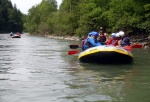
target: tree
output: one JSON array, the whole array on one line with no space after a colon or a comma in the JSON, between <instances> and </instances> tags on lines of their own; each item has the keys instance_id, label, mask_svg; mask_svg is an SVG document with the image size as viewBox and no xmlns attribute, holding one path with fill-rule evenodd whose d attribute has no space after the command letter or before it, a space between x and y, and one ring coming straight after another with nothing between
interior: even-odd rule
<instances>
[{"instance_id":1,"label":"tree","mask_svg":"<svg viewBox=\"0 0 150 102\"><path fill-rule=\"evenodd\" d=\"M142 33L149 30L149 21L150 23L149 16L149 7L150 1L148 0L95 0L63 0L62 4L60 6L59 10L57 10L57 5L55 0L42 0L41 4L35 6L30 9L24 24L27 31L31 33L44 34L51 34L64 36L68 35L73 36L77 36L81 37L86 36L88 32L94 30L98 31L99 27L104 26L102 27L106 27L108 33L109 32L116 32L123 29L128 33L129 32L135 32L135 29L139 29L138 30L142 29Z\"/></svg>"},{"instance_id":2,"label":"tree","mask_svg":"<svg viewBox=\"0 0 150 102\"><path fill-rule=\"evenodd\" d=\"M20 31L18 32L22 32L23 28L22 15L22 13L18 10L17 9L15 4L13 8L11 1L7 0L0 0L0 32L9 32L11 31L16 32Z\"/></svg>"},{"instance_id":3,"label":"tree","mask_svg":"<svg viewBox=\"0 0 150 102\"><path fill-rule=\"evenodd\" d=\"M50 20L51 16L52 18L53 13L57 11L57 7L56 2L55 0L42 0L42 1L39 5L35 6L33 6L30 10L29 8L29 13L26 20L25 26L26 30L30 32L31 33L35 33L44 35L47 34L52 33L53 29L52 30L51 25L49 25L51 21Z\"/></svg>"}]
</instances>

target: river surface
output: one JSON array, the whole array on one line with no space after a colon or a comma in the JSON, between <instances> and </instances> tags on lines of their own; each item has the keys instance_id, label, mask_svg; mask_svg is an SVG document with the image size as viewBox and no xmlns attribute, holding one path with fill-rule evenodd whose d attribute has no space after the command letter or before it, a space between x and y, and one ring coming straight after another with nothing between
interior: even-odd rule
<instances>
[{"instance_id":1,"label":"river surface","mask_svg":"<svg viewBox=\"0 0 150 102\"><path fill-rule=\"evenodd\" d=\"M150 102L150 51L142 49L133 49L134 60L133 64L109 65L92 64L84 63L80 63L77 58L77 55L68 56L67 53L70 50L68 46L70 44L79 44L79 42L73 41L61 40L55 39L51 39L43 37L31 36L27 34L22 34L22 38L13 38L9 37L9 34L0 34L0 102Z\"/></svg>"}]
</instances>

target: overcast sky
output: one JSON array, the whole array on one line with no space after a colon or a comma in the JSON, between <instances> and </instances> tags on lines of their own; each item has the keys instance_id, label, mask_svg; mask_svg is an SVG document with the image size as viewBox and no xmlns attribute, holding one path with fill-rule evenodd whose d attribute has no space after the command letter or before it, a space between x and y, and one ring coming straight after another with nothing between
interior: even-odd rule
<instances>
[{"instance_id":1,"label":"overcast sky","mask_svg":"<svg viewBox=\"0 0 150 102\"><path fill-rule=\"evenodd\" d=\"M33 6L40 3L42 0L11 0L11 1L13 5L16 4L18 10L19 9L22 13L27 14L29 9ZM56 0L58 5L60 5L62 1L63 0Z\"/></svg>"}]
</instances>

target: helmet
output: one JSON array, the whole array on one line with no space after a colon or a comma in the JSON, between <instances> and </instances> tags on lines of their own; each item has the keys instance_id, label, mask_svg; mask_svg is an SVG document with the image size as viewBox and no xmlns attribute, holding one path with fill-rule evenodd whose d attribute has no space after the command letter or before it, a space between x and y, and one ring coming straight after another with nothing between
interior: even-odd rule
<instances>
[{"instance_id":1,"label":"helmet","mask_svg":"<svg viewBox=\"0 0 150 102\"><path fill-rule=\"evenodd\" d=\"M116 33L116 37L120 37L120 34L118 33Z\"/></svg>"},{"instance_id":2,"label":"helmet","mask_svg":"<svg viewBox=\"0 0 150 102\"><path fill-rule=\"evenodd\" d=\"M125 36L125 33L122 31L120 31L119 34L121 37Z\"/></svg>"},{"instance_id":3,"label":"helmet","mask_svg":"<svg viewBox=\"0 0 150 102\"><path fill-rule=\"evenodd\" d=\"M103 30L105 28L101 27L100 26L100 30Z\"/></svg>"},{"instance_id":4,"label":"helmet","mask_svg":"<svg viewBox=\"0 0 150 102\"><path fill-rule=\"evenodd\" d=\"M90 32L89 31L88 36L91 36L92 34L92 32Z\"/></svg>"},{"instance_id":5,"label":"helmet","mask_svg":"<svg viewBox=\"0 0 150 102\"><path fill-rule=\"evenodd\" d=\"M92 33L92 35L96 37L99 36L98 32L94 31L90 32Z\"/></svg>"},{"instance_id":6,"label":"helmet","mask_svg":"<svg viewBox=\"0 0 150 102\"><path fill-rule=\"evenodd\" d=\"M112 37L116 37L116 33L112 33L112 35L111 33Z\"/></svg>"}]
</instances>

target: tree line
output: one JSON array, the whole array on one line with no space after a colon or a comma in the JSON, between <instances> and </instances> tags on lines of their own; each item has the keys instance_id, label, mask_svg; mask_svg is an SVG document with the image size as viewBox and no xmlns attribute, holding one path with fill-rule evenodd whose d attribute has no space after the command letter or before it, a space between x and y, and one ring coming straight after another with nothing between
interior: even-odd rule
<instances>
[{"instance_id":1,"label":"tree line","mask_svg":"<svg viewBox=\"0 0 150 102\"><path fill-rule=\"evenodd\" d=\"M16 32L20 32L23 31L23 23L22 16L24 15L20 12L21 11L17 9L16 5L13 6L10 0L0 0L0 33Z\"/></svg>"},{"instance_id":2,"label":"tree line","mask_svg":"<svg viewBox=\"0 0 150 102\"><path fill-rule=\"evenodd\" d=\"M21 17L21 24L23 24L23 30L32 34L49 35L66 36L66 35L82 37L86 35L90 31L94 30L98 31L101 26L105 27L108 33L115 32L120 31L118 30L123 30L127 33L134 34L149 34L150 32L150 1L148 0L63 0L61 5L60 6L58 10L57 3L55 0L42 0L41 4L36 5L29 9L29 13L27 15L23 15L23 17ZM6 1L10 2L7 0L0 0L2 1ZM17 22L13 24L18 24L18 22ZM15 10L15 7L12 8Z\"/></svg>"}]
</instances>

